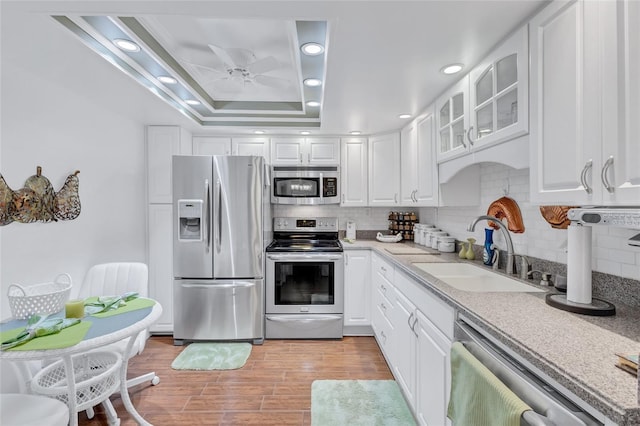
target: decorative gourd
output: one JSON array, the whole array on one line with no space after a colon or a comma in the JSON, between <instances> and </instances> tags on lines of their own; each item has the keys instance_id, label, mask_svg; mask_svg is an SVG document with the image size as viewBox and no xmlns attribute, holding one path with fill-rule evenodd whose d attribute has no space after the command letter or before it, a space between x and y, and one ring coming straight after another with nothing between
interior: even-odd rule
<instances>
[{"instance_id":1,"label":"decorative gourd","mask_svg":"<svg viewBox=\"0 0 640 426\"><path fill-rule=\"evenodd\" d=\"M68 176L62 188L55 194L55 217L60 220L72 220L78 217L81 211L81 207L79 195L79 179L77 176L81 171L75 171L74 173Z\"/></svg>"},{"instance_id":2,"label":"decorative gourd","mask_svg":"<svg viewBox=\"0 0 640 426\"><path fill-rule=\"evenodd\" d=\"M42 170L41 166L37 166L37 170L36 175L31 176L25 181L24 188L32 190L39 199L39 204L40 212L35 212L36 220L45 222L57 221L54 215L55 207L55 192L49 180L41 174Z\"/></svg>"},{"instance_id":3,"label":"decorative gourd","mask_svg":"<svg viewBox=\"0 0 640 426\"><path fill-rule=\"evenodd\" d=\"M0 226L6 225L14 221L13 216L13 201L14 193L8 185L0 173Z\"/></svg>"}]
</instances>

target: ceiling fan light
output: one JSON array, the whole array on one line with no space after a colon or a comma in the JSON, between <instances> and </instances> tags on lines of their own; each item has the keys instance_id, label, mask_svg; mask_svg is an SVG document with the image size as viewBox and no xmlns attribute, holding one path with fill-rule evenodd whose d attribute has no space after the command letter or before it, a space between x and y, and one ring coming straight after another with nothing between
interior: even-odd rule
<instances>
[{"instance_id":1,"label":"ceiling fan light","mask_svg":"<svg viewBox=\"0 0 640 426\"><path fill-rule=\"evenodd\" d=\"M185 100L185 104L186 103L189 105L195 106L196 105L200 105L200 102L198 100L192 99L187 99L189 100Z\"/></svg>"},{"instance_id":2,"label":"ceiling fan light","mask_svg":"<svg viewBox=\"0 0 640 426\"><path fill-rule=\"evenodd\" d=\"M124 51L129 52L136 52L140 51L140 46L134 42L130 40L124 39L114 39L113 42L118 48Z\"/></svg>"},{"instance_id":3,"label":"ceiling fan light","mask_svg":"<svg viewBox=\"0 0 640 426\"><path fill-rule=\"evenodd\" d=\"M318 107L320 106L320 102L316 101L309 101L305 103L309 107Z\"/></svg>"},{"instance_id":4,"label":"ceiling fan light","mask_svg":"<svg viewBox=\"0 0 640 426\"><path fill-rule=\"evenodd\" d=\"M308 42L310 43L306 43L301 46L301 50L305 55L312 56L316 56L322 54L324 51L324 46L318 43L312 42Z\"/></svg>"},{"instance_id":5,"label":"ceiling fan light","mask_svg":"<svg viewBox=\"0 0 640 426\"><path fill-rule=\"evenodd\" d=\"M317 87L321 85L322 85L322 81L320 79L314 78L308 78L303 81L303 84L308 87Z\"/></svg>"},{"instance_id":6,"label":"ceiling fan light","mask_svg":"<svg viewBox=\"0 0 640 426\"><path fill-rule=\"evenodd\" d=\"M168 76L164 76L164 75L158 77L158 81L159 81L164 84L177 84L177 80L175 78Z\"/></svg>"},{"instance_id":7,"label":"ceiling fan light","mask_svg":"<svg viewBox=\"0 0 640 426\"><path fill-rule=\"evenodd\" d=\"M448 75L457 73L461 71L463 67L462 64L451 64L444 67L440 70L443 74L447 74Z\"/></svg>"}]
</instances>

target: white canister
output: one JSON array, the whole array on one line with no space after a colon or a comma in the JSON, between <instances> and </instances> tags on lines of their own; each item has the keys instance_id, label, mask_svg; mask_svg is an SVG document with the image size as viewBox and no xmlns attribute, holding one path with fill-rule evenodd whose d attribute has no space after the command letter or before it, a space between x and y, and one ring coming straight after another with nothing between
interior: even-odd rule
<instances>
[{"instance_id":1,"label":"white canister","mask_svg":"<svg viewBox=\"0 0 640 426\"><path fill-rule=\"evenodd\" d=\"M437 247L440 252L446 252L448 253L455 252L455 237L449 236L442 236L438 238L438 247Z\"/></svg>"},{"instance_id":2,"label":"white canister","mask_svg":"<svg viewBox=\"0 0 640 426\"><path fill-rule=\"evenodd\" d=\"M418 224L414 224L414 243L422 245L423 237L422 233L423 225L419 223Z\"/></svg>"},{"instance_id":3,"label":"white canister","mask_svg":"<svg viewBox=\"0 0 640 426\"><path fill-rule=\"evenodd\" d=\"M422 224L421 234L421 245L426 246L430 245L430 239L429 241L430 235L430 231L434 229L435 229L435 225L427 224Z\"/></svg>"},{"instance_id":4,"label":"white canister","mask_svg":"<svg viewBox=\"0 0 640 426\"><path fill-rule=\"evenodd\" d=\"M437 232L433 232L431 235L431 248L436 249L438 248L438 239L443 236L447 236L448 234L447 232L443 231L439 231Z\"/></svg>"},{"instance_id":5,"label":"white canister","mask_svg":"<svg viewBox=\"0 0 640 426\"><path fill-rule=\"evenodd\" d=\"M425 238L424 245L431 248L433 235L435 232L439 232L442 230L438 228L433 227L435 228L429 228L426 230L426 234Z\"/></svg>"}]
</instances>

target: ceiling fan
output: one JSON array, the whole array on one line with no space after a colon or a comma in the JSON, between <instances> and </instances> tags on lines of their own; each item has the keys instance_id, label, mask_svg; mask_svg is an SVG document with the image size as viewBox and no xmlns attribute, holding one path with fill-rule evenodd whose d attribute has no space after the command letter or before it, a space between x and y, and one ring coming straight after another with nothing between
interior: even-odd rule
<instances>
[{"instance_id":1,"label":"ceiling fan","mask_svg":"<svg viewBox=\"0 0 640 426\"><path fill-rule=\"evenodd\" d=\"M257 60L255 55L251 50L242 48L223 48L210 44L208 46L215 55L222 61L224 68L222 69L194 63L188 62L192 66L203 69L216 74L216 77L204 83L211 83L219 89L223 90L236 91L241 90L251 85L260 85L275 88L286 88L290 83L287 79L264 75L264 74L282 67L276 58L272 56L268 56Z\"/></svg>"}]
</instances>

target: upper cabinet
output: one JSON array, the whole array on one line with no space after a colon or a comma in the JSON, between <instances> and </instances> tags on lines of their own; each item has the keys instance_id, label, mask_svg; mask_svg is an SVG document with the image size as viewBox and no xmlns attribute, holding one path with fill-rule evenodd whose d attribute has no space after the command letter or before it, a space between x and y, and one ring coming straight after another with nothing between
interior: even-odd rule
<instances>
[{"instance_id":1,"label":"upper cabinet","mask_svg":"<svg viewBox=\"0 0 640 426\"><path fill-rule=\"evenodd\" d=\"M245 156L264 156L266 164L270 164L270 149L269 138L265 137L233 137L231 143L231 147L232 155Z\"/></svg>"},{"instance_id":2,"label":"upper cabinet","mask_svg":"<svg viewBox=\"0 0 640 426\"><path fill-rule=\"evenodd\" d=\"M469 76L470 90L469 94L470 108L470 125L467 142L475 149L526 134L528 130L528 30L526 24L498 47L480 64L473 69Z\"/></svg>"},{"instance_id":3,"label":"upper cabinet","mask_svg":"<svg viewBox=\"0 0 640 426\"><path fill-rule=\"evenodd\" d=\"M525 26L509 37L489 54L480 64L436 100L436 118L437 160L441 162L503 142L514 139L527 133L529 125L528 102L528 32ZM509 165L511 160L498 158L495 160Z\"/></svg>"},{"instance_id":4,"label":"upper cabinet","mask_svg":"<svg viewBox=\"0 0 640 426\"><path fill-rule=\"evenodd\" d=\"M305 165L340 165L340 138L313 138L281 137L271 139L271 163L274 165L292 165L296 166Z\"/></svg>"},{"instance_id":5,"label":"upper cabinet","mask_svg":"<svg viewBox=\"0 0 640 426\"><path fill-rule=\"evenodd\" d=\"M147 147L147 190L149 203L172 203L172 177L171 173L172 163L172 155L188 155L192 153L191 139L191 134L185 130L177 126L148 126L146 143Z\"/></svg>"},{"instance_id":6,"label":"upper cabinet","mask_svg":"<svg viewBox=\"0 0 640 426\"><path fill-rule=\"evenodd\" d=\"M640 113L640 88L637 76L640 72L640 37L638 30L640 23L640 5L633 1L607 2L571 1L552 3L532 19L529 25L531 34L531 201L539 204L608 205L637 204L640 199L640 169L637 165L640 149L637 139Z\"/></svg>"},{"instance_id":7,"label":"upper cabinet","mask_svg":"<svg viewBox=\"0 0 640 426\"><path fill-rule=\"evenodd\" d=\"M443 94L436 102L436 113L437 117L436 122L437 142L437 158L439 162L462 154L466 153L468 148L467 135L467 131L469 128L469 76L467 75Z\"/></svg>"},{"instance_id":8,"label":"upper cabinet","mask_svg":"<svg viewBox=\"0 0 640 426\"><path fill-rule=\"evenodd\" d=\"M341 206L346 207L360 207L368 205L368 192L367 185L368 181L367 177L368 149L367 139L362 137L354 137L341 139L341 192Z\"/></svg>"},{"instance_id":9,"label":"upper cabinet","mask_svg":"<svg viewBox=\"0 0 640 426\"><path fill-rule=\"evenodd\" d=\"M399 133L389 133L387 134L373 136L369 138L369 165L368 169L369 195L369 206L398 206L400 201L399 197L400 193L400 137Z\"/></svg>"},{"instance_id":10,"label":"upper cabinet","mask_svg":"<svg viewBox=\"0 0 640 426\"><path fill-rule=\"evenodd\" d=\"M231 155L231 137L198 136L193 136L193 155Z\"/></svg>"},{"instance_id":11,"label":"upper cabinet","mask_svg":"<svg viewBox=\"0 0 640 426\"><path fill-rule=\"evenodd\" d=\"M427 108L427 115L416 120L402 130L400 138L401 142L401 204L407 206L436 206L438 202L437 166L435 160L435 150L434 107Z\"/></svg>"}]
</instances>

